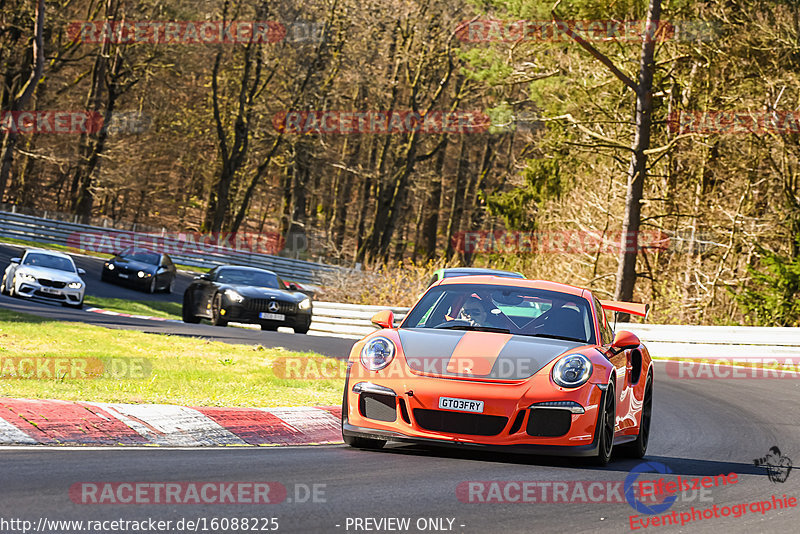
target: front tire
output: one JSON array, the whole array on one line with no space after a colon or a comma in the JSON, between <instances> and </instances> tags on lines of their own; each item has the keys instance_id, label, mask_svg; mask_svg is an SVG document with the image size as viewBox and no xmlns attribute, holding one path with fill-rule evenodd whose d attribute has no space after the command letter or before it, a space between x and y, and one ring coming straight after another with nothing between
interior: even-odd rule
<instances>
[{"instance_id":1,"label":"front tire","mask_svg":"<svg viewBox=\"0 0 800 534\"><path fill-rule=\"evenodd\" d=\"M649 440L650 428L652 416L652 384L653 380L652 375L648 375L644 393L642 410L640 427L638 436L634 442L625 444L620 446L620 450L623 451L624 455L631 458L643 458L646 453Z\"/></svg>"},{"instance_id":2,"label":"front tire","mask_svg":"<svg viewBox=\"0 0 800 534\"><path fill-rule=\"evenodd\" d=\"M147 288L147 292L153 295L156 291L156 277L152 276L148 287Z\"/></svg>"},{"instance_id":3,"label":"front tire","mask_svg":"<svg viewBox=\"0 0 800 534\"><path fill-rule=\"evenodd\" d=\"M603 398L603 409L598 418L598 450L597 455L594 459L594 463L599 466L605 466L609 463L612 454L615 426L616 419L615 398L615 393L613 381L608 385L608 387Z\"/></svg>"},{"instance_id":4,"label":"front tire","mask_svg":"<svg viewBox=\"0 0 800 534\"><path fill-rule=\"evenodd\" d=\"M8 274L4 273L2 279L2 285L0 285L0 291L3 295L7 295L10 293L9 292L7 288L7 275Z\"/></svg>"},{"instance_id":5,"label":"front tire","mask_svg":"<svg viewBox=\"0 0 800 534\"><path fill-rule=\"evenodd\" d=\"M15 276L13 276L11 282L8 293L11 297L18 298L19 298L19 296L16 291L15 287L16 285Z\"/></svg>"},{"instance_id":6,"label":"front tire","mask_svg":"<svg viewBox=\"0 0 800 534\"><path fill-rule=\"evenodd\" d=\"M216 293L213 298L212 303L212 316L211 321L212 325L217 326L227 326L228 322L222 315L222 296L220 293Z\"/></svg>"},{"instance_id":7,"label":"front tire","mask_svg":"<svg viewBox=\"0 0 800 534\"><path fill-rule=\"evenodd\" d=\"M200 318L193 314L192 310L194 306L191 296L187 292L184 296L183 300L182 309L182 319L184 323L196 324L200 322Z\"/></svg>"}]
</instances>

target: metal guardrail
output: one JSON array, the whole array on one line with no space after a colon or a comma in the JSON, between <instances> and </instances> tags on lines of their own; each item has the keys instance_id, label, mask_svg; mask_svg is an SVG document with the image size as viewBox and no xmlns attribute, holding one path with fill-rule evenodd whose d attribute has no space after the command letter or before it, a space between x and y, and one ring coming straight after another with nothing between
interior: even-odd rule
<instances>
[{"instance_id":1,"label":"metal guardrail","mask_svg":"<svg viewBox=\"0 0 800 534\"><path fill-rule=\"evenodd\" d=\"M617 323L616 330L628 330L635 333L647 346L652 357L683 358L800 358L800 328L743 327L739 326L700 326L662 325L631 323ZM390 309L395 313L395 325L399 324L410 309L401 307L366 306L326 302L314 302L311 332L320 335L330 335L358 339L376 330L369 320L378 311Z\"/></svg>"},{"instance_id":2,"label":"metal guardrail","mask_svg":"<svg viewBox=\"0 0 800 534\"><path fill-rule=\"evenodd\" d=\"M231 264L264 268L272 271L289 280L310 283L320 283L320 274L327 271L335 271L343 268L334 266L302 260L232 249L216 245L203 245L203 253L169 254L176 263L192 266L210 268L220 265ZM38 243L55 244L72 247L81 240L79 236L87 234L102 234L111 237L125 237L137 234L130 231L41 218L28 215L0 211L0 237L14 238ZM182 242L176 237L165 237L164 242L168 250L180 249Z\"/></svg>"}]
</instances>

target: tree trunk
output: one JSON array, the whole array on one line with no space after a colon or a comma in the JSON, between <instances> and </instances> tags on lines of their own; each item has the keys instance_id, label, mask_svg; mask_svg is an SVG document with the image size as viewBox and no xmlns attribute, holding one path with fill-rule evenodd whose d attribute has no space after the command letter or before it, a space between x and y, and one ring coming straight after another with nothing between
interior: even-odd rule
<instances>
[{"instance_id":1,"label":"tree trunk","mask_svg":"<svg viewBox=\"0 0 800 534\"><path fill-rule=\"evenodd\" d=\"M636 110L635 115L636 129L632 148L633 152L629 168L622 236L621 249L619 254L615 300L632 301L636 277L636 267L638 247L638 236L640 228L641 204L647 170L647 157L645 153L650 147L650 142L653 104L652 97L652 87L655 68L654 58L656 39L651 36L646 36L643 43L640 61L640 69L636 93ZM647 28L653 28L660 22L661 0L650 0L647 18ZM620 318L623 322L629 320L628 314L621 314Z\"/></svg>"},{"instance_id":2,"label":"tree trunk","mask_svg":"<svg viewBox=\"0 0 800 534\"><path fill-rule=\"evenodd\" d=\"M27 105L31 98L37 85L43 74L44 62L44 53L43 36L45 4L43 0L38 0L35 9L34 36L32 47L32 66L29 78L22 91L11 103L10 111L20 111ZM9 130L4 137L0 154L0 203L4 195L6 186L10 176L14 150L18 137L18 132Z\"/></svg>"}]
</instances>

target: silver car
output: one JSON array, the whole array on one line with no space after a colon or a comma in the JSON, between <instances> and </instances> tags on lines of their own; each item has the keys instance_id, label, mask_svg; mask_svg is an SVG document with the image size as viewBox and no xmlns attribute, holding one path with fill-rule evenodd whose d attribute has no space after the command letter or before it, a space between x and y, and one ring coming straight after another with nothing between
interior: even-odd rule
<instances>
[{"instance_id":1,"label":"silver car","mask_svg":"<svg viewBox=\"0 0 800 534\"><path fill-rule=\"evenodd\" d=\"M84 298L85 284L80 276L85 274L84 270L76 267L72 259L69 255L54 251L35 249L28 249L22 258L11 258L11 262L5 270L0 288L3 294L19 297L44 299L53 302L59 302L66 306L78 308L82 308Z\"/></svg>"}]
</instances>

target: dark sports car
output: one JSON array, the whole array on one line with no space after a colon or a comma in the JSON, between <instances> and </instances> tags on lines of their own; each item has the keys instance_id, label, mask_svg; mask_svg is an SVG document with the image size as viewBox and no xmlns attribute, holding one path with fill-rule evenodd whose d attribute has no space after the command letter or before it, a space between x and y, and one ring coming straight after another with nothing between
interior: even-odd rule
<instances>
[{"instance_id":1,"label":"dark sports car","mask_svg":"<svg viewBox=\"0 0 800 534\"><path fill-rule=\"evenodd\" d=\"M162 254L141 248L128 247L105 263L100 277L104 281L130 286L152 293L159 291L171 293L177 269L167 254Z\"/></svg>"},{"instance_id":2,"label":"dark sports car","mask_svg":"<svg viewBox=\"0 0 800 534\"><path fill-rule=\"evenodd\" d=\"M221 266L213 269L207 273L197 277L184 293L183 306L183 322L196 323L202 318L210 319L213 325L226 326L228 322L255 323L260 325L262 330L276 330L280 326L292 327L296 333L306 334L310 326L312 303L308 296L298 291L286 290L287 286L274 272L256 268L232 266Z\"/></svg>"}]
</instances>

